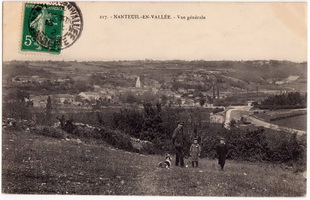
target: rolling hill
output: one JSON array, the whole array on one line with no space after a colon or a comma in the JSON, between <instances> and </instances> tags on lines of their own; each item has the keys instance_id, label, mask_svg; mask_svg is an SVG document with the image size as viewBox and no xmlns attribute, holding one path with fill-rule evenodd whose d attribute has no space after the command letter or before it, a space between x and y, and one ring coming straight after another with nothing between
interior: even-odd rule
<instances>
[{"instance_id":1,"label":"rolling hill","mask_svg":"<svg viewBox=\"0 0 310 200\"><path fill-rule=\"evenodd\" d=\"M157 168L157 163L163 160L162 156L136 154L115 149L105 144L100 144L89 141L57 139L20 131L4 131L3 135L2 180L2 192L12 194L68 194L91 195L153 195L176 196L270 196L304 196L306 192L306 182L302 174L294 173L291 169L272 164L235 161L228 160L225 171L218 170L217 161L210 159L201 159L199 168L182 168L174 167L170 169Z\"/></svg>"}]
</instances>

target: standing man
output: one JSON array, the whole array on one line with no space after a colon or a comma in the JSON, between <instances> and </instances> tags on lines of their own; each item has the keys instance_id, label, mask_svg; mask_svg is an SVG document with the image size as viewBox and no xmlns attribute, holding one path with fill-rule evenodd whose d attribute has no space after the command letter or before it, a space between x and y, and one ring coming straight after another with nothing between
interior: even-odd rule
<instances>
[{"instance_id":1,"label":"standing man","mask_svg":"<svg viewBox=\"0 0 310 200\"><path fill-rule=\"evenodd\" d=\"M185 139L186 141L185 135L183 131L183 127L184 123L179 121L178 126L174 131L172 138L172 141L176 151L176 156L175 165L178 166L184 167L184 149Z\"/></svg>"},{"instance_id":2,"label":"standing man","mask_svg":"<svg viewBox=\"0 0 310 200\"><path fill-rule=\"evenodd\" d=\"M219 145L218 143L217 147L216 151L217 149L218 161L219 166L220 164L221 170L224 170L225 161L226 159L227 149L226 145L225 140L224 138L219 138Z\"/></svg>"}]
</instances>

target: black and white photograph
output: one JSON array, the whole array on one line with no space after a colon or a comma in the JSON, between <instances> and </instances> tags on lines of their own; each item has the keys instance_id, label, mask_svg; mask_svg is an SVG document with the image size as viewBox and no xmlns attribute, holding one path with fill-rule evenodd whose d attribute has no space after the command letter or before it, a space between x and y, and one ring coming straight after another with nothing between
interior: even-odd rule
<instances>
[{"instance_id":1,"label":"black and white photograph","mask_svg":"<svg viewBox=\"0 0 310 200\"><path fill-rule=\"evenodd\" d=\"M307 194L307 27L308 5L306 1L296 2L105 2L79 1L75 2L53 1L40 2L4 1L2 7L2 149L1 193L7 198L22 195L36 195L43 199L45 195L63 196L88 195L107 198L116 196L199 197L293 197L306 198Z\"/></svg>"}]
</instances>

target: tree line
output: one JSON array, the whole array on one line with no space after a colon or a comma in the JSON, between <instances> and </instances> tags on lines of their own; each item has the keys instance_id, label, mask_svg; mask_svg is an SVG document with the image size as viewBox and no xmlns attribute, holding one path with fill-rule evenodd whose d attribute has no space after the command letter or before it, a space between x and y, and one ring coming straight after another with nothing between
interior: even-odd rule
<instances>
[{"instance_id":1,"label":"tree line","mask_svg":"<svg viewBox=\"0 0 310 200\"><path fill-rule=\"evenodd\" d=\"M257 105L258 108L265 109L285 109L302 108L306 108L307 106L307 94L302 94L298 92L290 92L288 93L283 93L275 95L270 95L269 97L262 101L260 105Z\"/></svg>"}]
</instances>

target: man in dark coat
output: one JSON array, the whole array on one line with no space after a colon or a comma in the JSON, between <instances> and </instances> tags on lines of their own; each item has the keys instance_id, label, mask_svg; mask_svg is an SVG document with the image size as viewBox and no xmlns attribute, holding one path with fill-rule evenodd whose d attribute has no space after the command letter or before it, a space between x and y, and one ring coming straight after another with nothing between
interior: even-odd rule
<instances>
[{"instance_id":1,"label":"man in dark coat","mask_svg":"<svg viewBox=\"0 0 310 200\"><path fill-rule=\"evenodd\" d=\"M220 141L218 145L217 146L217 150L216 148L218 157L218 163L221 167L221 170L225 169L224 168L226 158L227 150L227 149L224 138L220 138L219 141Z\"/></svg>"},{"instance_id":2,"label":"man in dark coat","mask_svg":"<svg viewBox=\"0 0 310 200\"><path fill-rule=\"evenodd\" d=\"M177 166L180 164L181 167L184 167L184 146L186 138L184 133L183 131L183 127L184 123L179 121L178 126L174 131L172 138L172 141L176 151L176 155L175 164Z\"/></svg>"}]
</instances>

